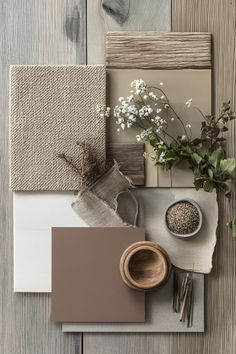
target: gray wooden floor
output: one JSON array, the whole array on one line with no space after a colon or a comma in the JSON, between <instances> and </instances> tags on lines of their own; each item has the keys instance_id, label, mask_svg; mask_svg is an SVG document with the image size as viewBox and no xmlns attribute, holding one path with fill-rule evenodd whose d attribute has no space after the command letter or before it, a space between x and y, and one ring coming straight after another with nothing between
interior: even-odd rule
<instances>
[{"instance_id":1,"label":"gray wooden floor","mask_svg":"<svg viewBox=\"0 0 236 354\"><path fill-rule=\"evenodd\" d=\"M235 104L235 84L236 80L235 63L235 39L236 5L235 0L171 0L144 0L52 0L1 0L0 5L0 131L0 208L1 212L0 227L0 354L79 354L83 353L90 354L191 354L195 353L212 354L236 354L236 261L235 244L228 232L225 224L230 214L235 213L235 197L232 209L221 196L219 200L221 209L220 215L219 238L214 261L214 270L207 280L207 295L206 318L207 329L205 334L151 334L147 335L133 334L88 334L84 335L62 334L60 326L50 322L50 296L40 294L13 294L12 282L13 268L12 215L12 197L8 190L8 69L10 64L91 64L104 62L104 38L106 30L116 30L203 31L211 31L214 36L214 77L215 81L214 100L214 110L218 111L222 100L230 97ZM233 125L228 146L228 153L235 154L235 128Z\"/></svg>"}]
</instances>

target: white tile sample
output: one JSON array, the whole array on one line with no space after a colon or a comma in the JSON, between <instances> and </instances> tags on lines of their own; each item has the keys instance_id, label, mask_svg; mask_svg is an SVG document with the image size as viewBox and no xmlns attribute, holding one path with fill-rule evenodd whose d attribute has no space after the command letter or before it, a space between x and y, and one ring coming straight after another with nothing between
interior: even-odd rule
<instances>
[{"instance_id":1,"label":"white tile sample","mask_svg":"<svg viewBox=\"0 0 236 354\"><path fill-rule=\"evenodd\" d=\"M71 203L74 198L73 192L13 192L14 226L14 292L51 292L51 226L88 226L74 212L71 207Z\"/></svg>"}]
</instances>

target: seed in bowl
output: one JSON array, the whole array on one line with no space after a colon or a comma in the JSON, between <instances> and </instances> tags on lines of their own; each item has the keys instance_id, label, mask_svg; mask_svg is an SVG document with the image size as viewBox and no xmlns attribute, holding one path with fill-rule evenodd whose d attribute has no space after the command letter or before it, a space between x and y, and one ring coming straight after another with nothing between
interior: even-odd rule
<instances>
[{"instance_id":1,"label":"seed in bowl","mask_svg":"<svg viewBox=\"0 0 236 354\"><path fill-rule=\"evenodd\" d=\"M200 222L199 213L197 209L194 205L187 201L180 201L169 207L166 214L166 220L167 226L169 230L177 234L190 234L194 232L197 228Z\"/></svg>"}]
</instances>

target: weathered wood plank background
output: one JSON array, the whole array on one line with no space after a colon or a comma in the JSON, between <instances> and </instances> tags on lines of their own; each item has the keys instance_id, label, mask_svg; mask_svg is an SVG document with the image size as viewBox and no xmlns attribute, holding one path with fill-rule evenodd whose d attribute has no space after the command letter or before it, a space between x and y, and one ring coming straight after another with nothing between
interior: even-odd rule
<instances>
[{"instance_id":1,"label":"weathered wood plank background","mask_svg":"<svg viewBox=\"0 0 236 354\"><path fill-rule=\"evenodd\" d=\"M52 353L63 354L67 353L76 354L81 353L81 346L80 335L76 336L72 335L66 336L62 335L60 325L53 324L50 320L50 296L45 294L13 294L13 248L12 225L12 196L9 191L8 178L8 77L10 64L72 64L85 63L86 59L86 0L72 0L68 1L60 0L37 0L33 1L21 0L2 0L0 6L0 125L0 210L1 214L0 221L0 346L0 354L47 354Z\"/></svg>"},{"instance_id":2,"label":"weathered wood plank background","mask_svg":"<svg viewBox=\"0 0 236 354\"><path fill-rule=\"evenodd\" d=\"M220 223L219 227L218 240L215 255L213 272L207 279L206 295L207 303L206 307L207 333L203 336L179 336L179 347L183 353L190 353L192 347L198 353L214 353L218 354L225 353L236 353L236 249L236 242L232 238L226 226L227 222L233 214L236 215L236 199L234 194L231 208L223 196L219 196ZM213 34L214 72L213 111L219 113L221 108L222 102L230 99L235 110L235 84L236 80L235 65L236 55L235 51L236 37L236 2L228 0L215 1L213 0L172 0L172 31L208 31ZM229 155L235 155L236 151L236 127L234 122L230 131L227 148Z\"/></svg>"},{"instance_id":3,"label":"weathered wood plank background","mask_svg":"<svg viewBox=\"0 0 236 354\"><path fill-rule=\"evenodd\" d=\"M0 6L0 113L0 170L0 208L1 212L0 231L0 350L0 354L49 354L53 353L88 354L118 354L122 353L137 354L190 354L194 353L215 354L234 354L236 350L236 305L235 300L236 284L235 243L229 234L225 225L226 221L235 209L235 199L232 208L220 197L221 217L222 221L219 228L219 239L215 256L215 268L207 283L207 334L159 334L153 335L89 334L83 335L83 342L80 335L61 334L61 326L50 323L50 300L48 295L26 294L13 295L12 286L12 199L8 189L8 65L13 64L65 64L86 63L103 63L105 34L109 30L148 30L171 31L171 0L86 0L30 0L2 0ZM236 5L235 0L172 0L172 31L208 31L213 33L214 47L214 77L215 81L214 110L219 111L222 100L230 98L235 102L235 41ZM231 128L228 150L230 154L235 154L235 126Z\"/></svg>"}]
</instances>

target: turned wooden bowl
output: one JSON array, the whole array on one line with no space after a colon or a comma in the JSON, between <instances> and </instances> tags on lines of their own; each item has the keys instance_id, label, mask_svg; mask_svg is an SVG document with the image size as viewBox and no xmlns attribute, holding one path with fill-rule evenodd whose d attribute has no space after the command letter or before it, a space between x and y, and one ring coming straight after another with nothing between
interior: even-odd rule
<instances>
[{"instance_id":1,"label":"turned wooden bowl","mask_svg":"<svg viewBox=\"0 0 236 354\"><path fill-rule=\"evenodd\" d=\"M146 291L156 289L164 284L168 280L171 269L171 263L167 253L164 249L157 244L153 242L147 241L142 241L133 244L128 247L124 252L121 258L120 263L120 271L123 281L130 287L137 290Z\"/></svg>"}]
</instances>

